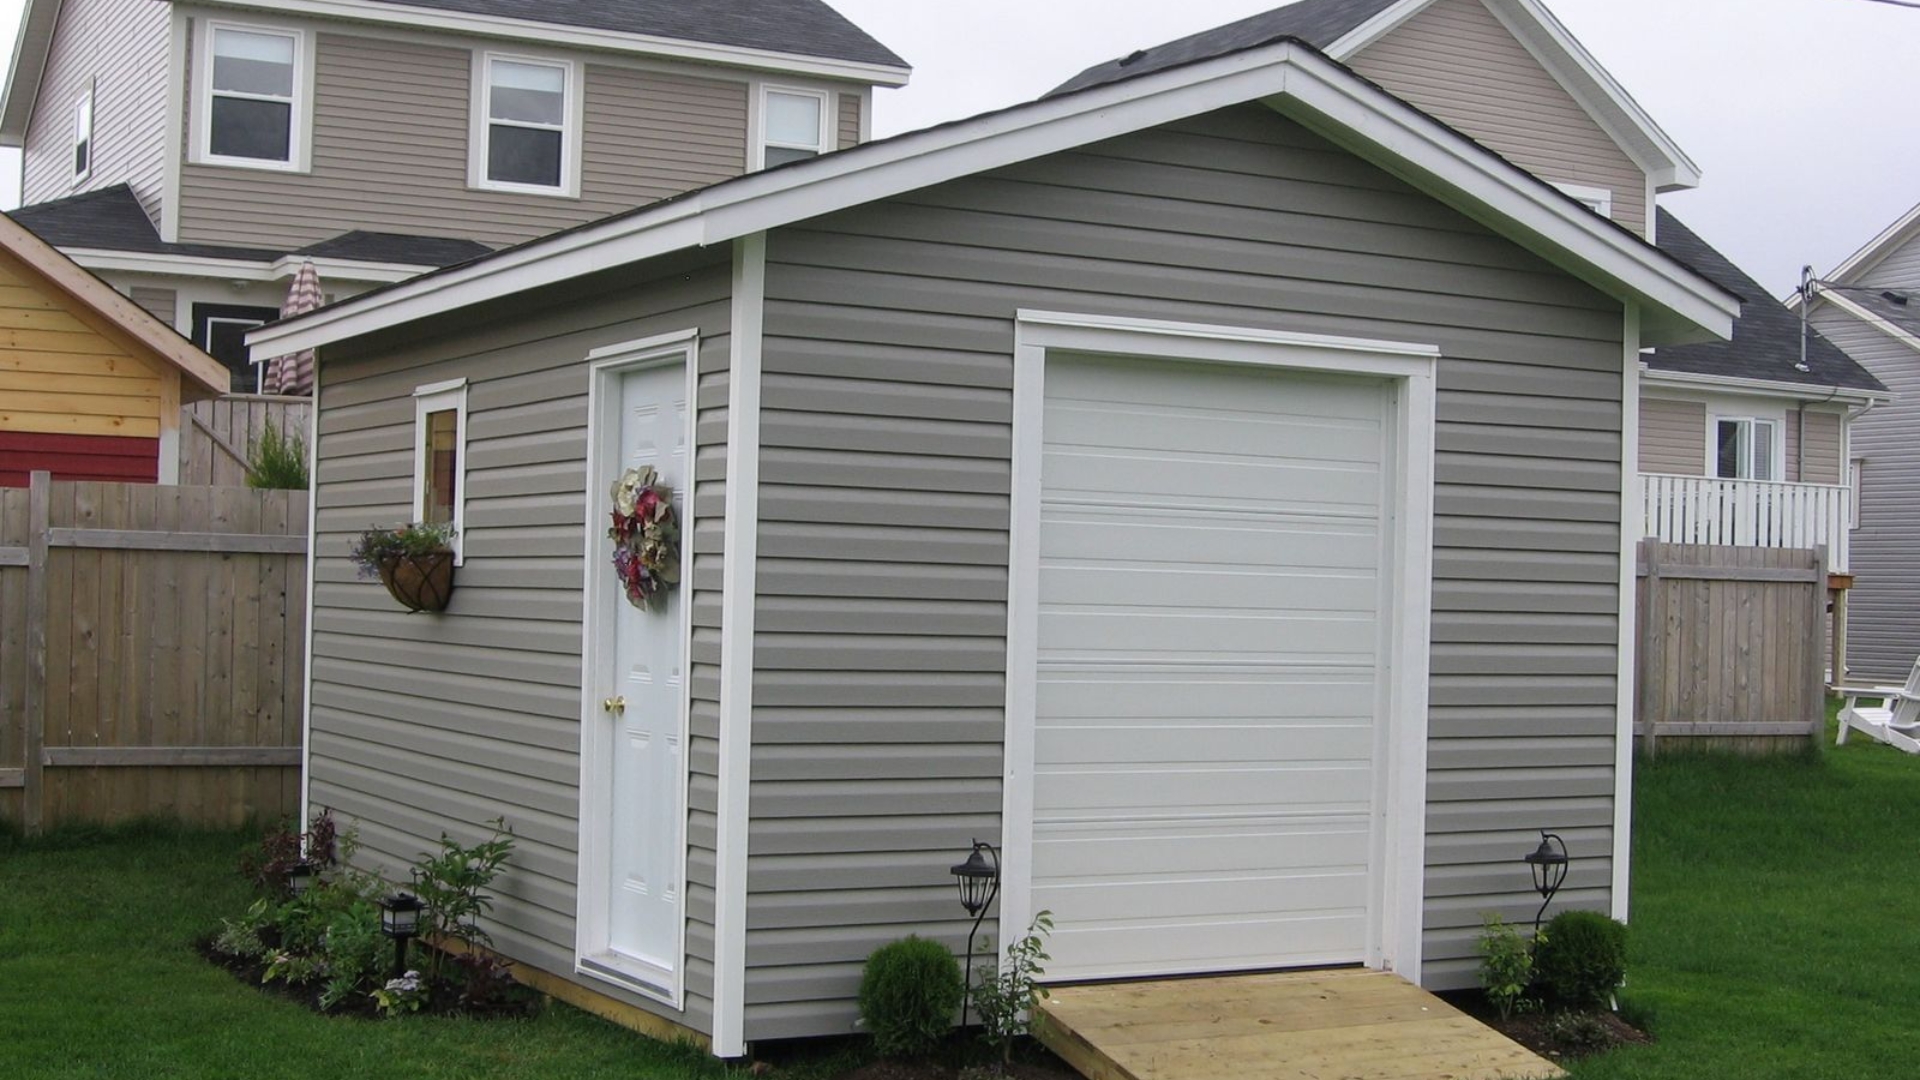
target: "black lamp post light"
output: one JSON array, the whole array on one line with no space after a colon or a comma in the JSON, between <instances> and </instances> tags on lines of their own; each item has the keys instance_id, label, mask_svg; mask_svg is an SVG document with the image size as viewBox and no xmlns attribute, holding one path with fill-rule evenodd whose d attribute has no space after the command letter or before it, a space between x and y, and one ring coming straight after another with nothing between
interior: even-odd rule
<instances>
[{"instance_id":1,"label":"black lamp post light","mask_svg":"<svg viewBox=\"0 0 1920 1080\"><path fill-rule=\"evenodd\" d=\"M1535 890L1544 898L1535 919L1536 937L1545 911L1564 882L1568 872L1569 859L1565 844L1558 835L1542 830L1540 846L1524 857L1531 868Z\"/></svg>"},{"instance_id":2,"label":"black lamp post light","mask_svg":"<svg viewBox=\"0 0 1920 1080\"><path fill-rule=\"evenodd\" d=\"M319 865L311 859L303 858L288 866L286 877L290 894L297 898L304 894L318 878Z\"/></svg>"},{"instance_id":3,"label":"black lamp post light","mask_svg":"<svg viewBox=\"0 0 1920 1080\"><path fill-rule=\"evenodd\" d=\"M420 918L426 906L411 893L401 892L390 896L380 902L381 920L381 932L396 941L395 964L393 978L400 978L405 974L407 945L409 940L418 934Z\"/></svg>"},{"instance_id":4,"label":"black lamp post light","mask_svg":"<svg viewBox=\"0 0 1920 1080\"><path fill-rule=\"evenodd\" d=\"M975 839L967 860L952 867L950 872L956 879L962 905L974 921L968 939L963 994L962 1028L967 1026L970 1003L971 969L975 939L987 911L999 892L1000 882L1000 858L997 850L991 845Z\"/></svg>"}]
</instances>

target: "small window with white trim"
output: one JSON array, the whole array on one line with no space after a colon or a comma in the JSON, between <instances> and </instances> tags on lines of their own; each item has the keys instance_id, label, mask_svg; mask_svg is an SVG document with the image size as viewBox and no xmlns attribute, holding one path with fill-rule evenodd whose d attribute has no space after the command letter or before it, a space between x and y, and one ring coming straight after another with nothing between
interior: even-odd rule
<instances>
[{"instance_id":1,"label":"small window with white trim","mask_svg":"<svg viewBox=\"0 0 1920 1080\"><path fill-rule=\"evenodd\" d=\"M1854 458L1849 462L1848 483L1850 490L1849 529L1857 529L1861 526L1862 512L1862 497L1864 486L1863 479L1866 462L1865 458Z\"/></svg>"},{"instance_id":2,"label":"small window with white trim","mask_svg":"<svg viewBox=\"0 0 1920 1080\"><path fill-rule=\"evenodd\" d=\"M76 103L74 113L73 180L77 184L90 177L93 153L94 87L90 82Z\"/></svg>"},{"instance_id":3,"label":"small window with white trim","mask_svg":"<svg viewBox=\"0 0 1920 1080\"><path fill-rule=\"evenodd\" d=\"M456 565L462 561L464 525L466 413L467 381L461 379L418 387L414 392L416 415L414 438L415 454L413 520L431 524L448 524L455 530L453 545Z\"/></svg>"},{"instance_id":4,"label":"small window with white trim","mask_svg":"<svg viewBox=\"0 0 1920 1080\"><path fill-rule=\"evenodd\" d=\"M828 95L823 91L765 87L762 97L761 167L768 168L821 155L827 148Z\"/></svg>"},{"instance_id":5,"label":"small window with white trim","mask_svg":"<svg viewBox=\"0 0 1920 1080\"><path fill-rule=\"evenodd\" d=\"M308 111L311 36L304 32L248 25L206 23L196 55L208 58L197 64L199 97L197 161L208 163L285 170L303 169Z\"/></svg>"},{"instance_id":6,"label":"small window with white trim","mask_svg":"<svg viewBox=\"0 0 1920 1080\"><path fill-rule=\"evenodd\" d=\"M1714 462L1714 475L1719 478L1770 481L1779 479L1779 457L1784 453L1779 437L1779 423L1773 420L1744 417L1716 417L1715 421Z\"/></svg>"},{"instance_id":7,"label":"small window with white trim","mask_svg":"<svg viewBox=\"0 0 1920 1080\"><path fill-rule=\"evenodd\" d=\"M571 62L484 53L476 57L473 186L490 189L564 195L576 194L576 163L579 137L577 67Z\"/></svg>"},{"instance_id":8,"label":"small window with white trim","mask_svg":"<svg viewBox=\"0 0 1920 1080\"><path fill-rule=\"evenodd\" d=\"M1554 183L1555 187L1563 193L1587 206L1602 217L1611 218L1612 196L1610 189L1576 184Z\"/></svg>"}]
</instances>

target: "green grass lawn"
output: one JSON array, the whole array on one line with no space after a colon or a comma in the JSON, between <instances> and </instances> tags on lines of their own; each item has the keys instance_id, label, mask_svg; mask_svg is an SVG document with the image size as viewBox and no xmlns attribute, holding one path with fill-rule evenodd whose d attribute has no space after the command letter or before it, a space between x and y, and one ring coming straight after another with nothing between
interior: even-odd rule
<instances>
[{"instance_id":1,"label":"green grass lawn","mask_svg":"<svg viewBox=\"0 0 1920 1080\"><path fill-rule=\"evenodd\" d=\"M1920 1000L1920 759L1862 741L1815 757L1767 760L1672 757L1641 765L1637 785L1634 925L1628 1001L1653 1012L1658 1043L1582 1063L1573 1072L1579 1080L1620 1077L1749 1080L1920 1076L1914 1003ZM0 838L0 1076L11 1078L310 1080L335 1077L452 1078L717 1078L734 1074L694 1053L658 1044L566 1007L553 1005L534 1020L484 1023L423 1017L380 1023L325 1017L256 991L201 960L190 943L249 899L233 865L247 838L147 830L24 842Z\"/></svg>"}]
</instances>

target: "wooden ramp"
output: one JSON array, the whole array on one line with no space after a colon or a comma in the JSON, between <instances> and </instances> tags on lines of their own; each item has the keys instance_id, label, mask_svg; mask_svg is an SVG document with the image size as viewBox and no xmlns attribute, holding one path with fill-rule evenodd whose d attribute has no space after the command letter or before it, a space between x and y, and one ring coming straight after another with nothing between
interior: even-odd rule
<instances>
[{"instance_id":1,"label":"wooden ramp","mask_svg":"<svg viewBox=\"0 0 1920 1080\"><path fill-rule=\"evenodd\" d=\"M1544 1080L1564 1075L1561 1069L1395 974L1347 969L1053 987L1036 1011L1034 1034L1044 1045L1091 1080L1484 1080Z\"/></svg>"}]
</instances>

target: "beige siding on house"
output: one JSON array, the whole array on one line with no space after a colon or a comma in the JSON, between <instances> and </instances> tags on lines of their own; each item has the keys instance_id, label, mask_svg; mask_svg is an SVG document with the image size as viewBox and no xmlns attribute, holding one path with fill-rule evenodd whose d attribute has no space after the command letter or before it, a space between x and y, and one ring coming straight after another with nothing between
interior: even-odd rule
<instances>
[{"instance_id":1,"label":"beige siding on house","mask_svg":"<svg viewBox=\"0 0 1920 1080\"><path fill-rule=\"evenodd\" d=\"M1803 450L1797 437L1799 425L1793 414L1789 414L1789 429L1795 429L1796 439L1789 447L1789 472L1799 472L1797 479L1805 483L1839 485L1843 479L1843 421L1840 413L1808 410L1803 414L1805 435Z\"/></svg>"},{"instance_id":2,"label":"beige siding on house","mask_svg":"<svg viewBox=\"0 0 1920 1080\"><path fill-rule=\"evenodd\" d=\"M746 168L747 82L586 63L581 194L578 199L475 190L467 186L472 50L323 32L318 39L311 172L304 174L186 163L181 176L180 240L266 247L301 247L352 229L471 238L497 246L516 243L738 175Z\"/></svg>"},{"instance_id":3,"label":"beige siding on house","mask_svg":"<svg viewBox=\"0 0 1920 1080\"><path fill-rule=\"evenodd\" d=\"M168 49L171 38L171 5L150 0L65 0L61 7L55 35L27 131L23 150L21 202L28 205L126 182L152 218L158 220L163 181ZM74 108L89 82L94 83L93 162L89 178L77 185L73 182Z\"/></svg>"},{"instance_id":4,"label":"beige siding on house","mask_svg":"<svg viewBox=\"0 0 1920 1080\"><path fill-rule=\"evenodd\" d=\"M837 149L845 149L858 145L860 141L862 101L858 93L843 93L839 95Z\"/></svg>"},{"instance_id":5,"label":"beige siding on house","mask_svg":"<svg viewBox=\"0 0 1920 1080\"><path fill-rule=\"evenodd\" d=\"M376 354L334 351L322 357L317 487L318 500L311 750L312 800L358 823L368 866L391 873L427 849L442 830L470 840L503 814L517 837L488 926L502 952L562 977L573 976L580 728L583 528L602 528L597 513L588 525L585 465L589 350L654 334L698 327L701 346L689 578L692 609L687 1005L684 1015L587 979L582 984L706 1032L711 1026L719 658L718 629L731 262L705 254L652 265L649 277L626 272L528 297L512 321L450 320L430 343L390 342ZM469 380L465 557L451 606L443 616L406 615L376 582L361 581L345 556L352 537L371 523L405 522L411 509L414 387L459 376Z\"/></svg>"},{"instance_id":6,"label":"beige siding on house","mask_svg":"<svg viewBox=\"0 0 1920 1080\"><path fill-rule=\"evenodd\" d=\"M142 286L134 286L129 289L128 295L135 303L166 325L170 329L176 326L177 294L173 289Z\"/></svg>"},{"instance_id":7,"label":"beige siding on house","mask_svg":"<svg viewBox=\"0 0 1920 1080\"><path fill-rule=\"evenodd\" d=\"M1348 65L1362 75L1548 181L1606 188L1612 192L1613 220L1641 235L1647 230L1646 175L1480 0L1440 0L1352 58Z\"/></svg>"},{"instance_id":8,"label":"beige siding on house","mask_svg":"<svg viewBox=\"0 0 1920 1080\"><path fill-rule=\"evenodd\" d=\"M1446 357L1440 370L1425 937L1426 981L1445 988L1472 984L1482 912L1530 918L1535 900L1518 857L1541 826L1558 829L1580 853L1562 903L1605 909L1610 878L1620 542L1621 307L1407 186L1260 107L1250 105L1021 164L774 232L769 240L748 916L747 1038L766 1039L851 1031L862 960L875 945L914 932L963 949L968 930L946 871L972 839L1000 833L1014 324L1017 310L1031 308L1436 343Z\"/></svg>"},{"instance_id":9,"label":"beige siding on house","mask_svg":"<svg viewBox=\"0 0 1920 1080\"><path fill-rule=\"evenodd\" d=\"M1644 397L1641 404L1640 433L1640 470L1645 473L1697 476L1704 475L1706 456L1706 408L1701 402Z\"/></svg>"}]
</instances>

